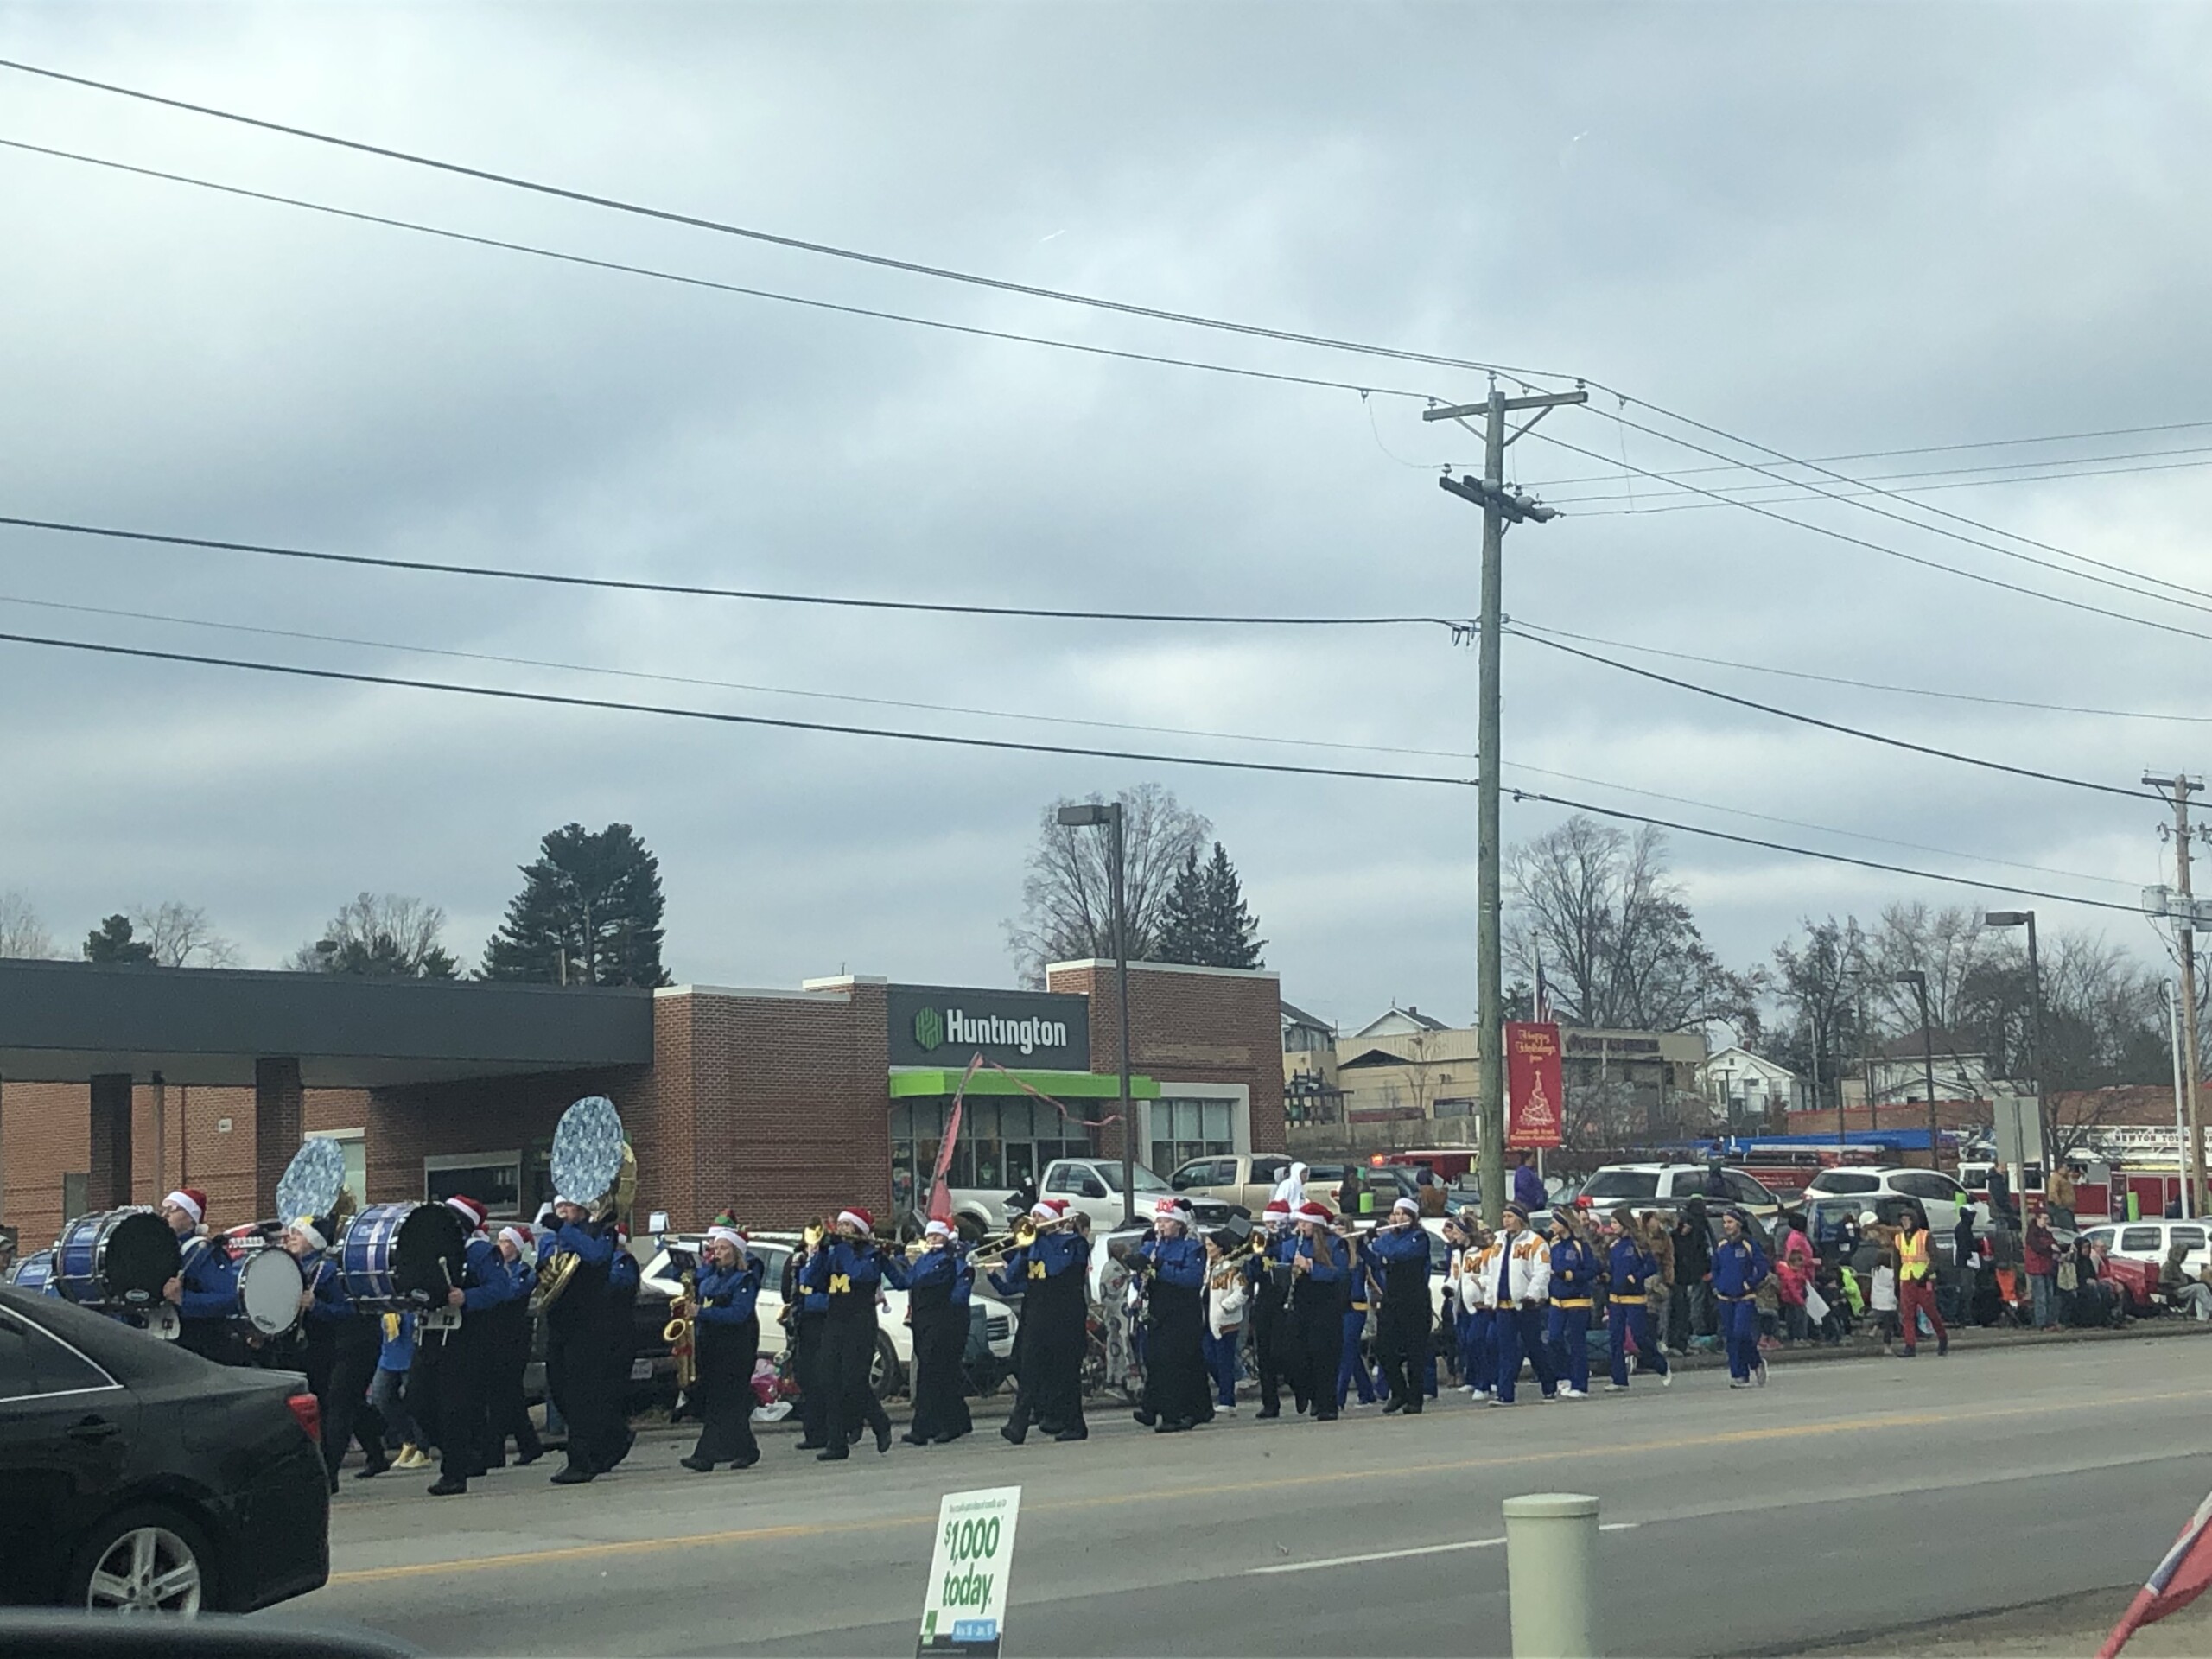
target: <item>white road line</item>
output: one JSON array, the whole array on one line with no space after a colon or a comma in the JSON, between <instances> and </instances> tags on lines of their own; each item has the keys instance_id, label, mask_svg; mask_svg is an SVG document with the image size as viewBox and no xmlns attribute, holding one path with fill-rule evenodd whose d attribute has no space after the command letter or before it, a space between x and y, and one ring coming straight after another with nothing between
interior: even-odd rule
<instances>
[{"instance_id":1,"label":"white road line","mask_svg":"<svg viewBox=\"0 0 2212 1659\"><path fill-rule=\"evenodd\" d=\"M1306 1561L1283 1563L1246 1570L1245 1576L1277 1574L1342 1567L1387 1560L1503 1546L1507 1539L1498 1536ZM1614 1532L1632 1529L1641 1523L1615 1522L1600 1524L1599 1532Z\"/></svg>"}]
</instances>

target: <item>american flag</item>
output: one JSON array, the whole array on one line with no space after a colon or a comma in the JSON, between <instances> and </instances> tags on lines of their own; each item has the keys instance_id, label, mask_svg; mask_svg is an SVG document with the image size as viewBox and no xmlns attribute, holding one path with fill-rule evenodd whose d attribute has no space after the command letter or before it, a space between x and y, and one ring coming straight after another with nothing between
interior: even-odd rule
<instances>
[{"instance_id":1,"label":"american flag","mask_svg":"<svg viewBox=\"0 0 2212 1659\"><path fill-rule=\"evenodd\" d=\"M2098 1651L2097 1659L2114 1659L2136 1630L2190 1605L2212 1582L2212 1495L2196 1510Z\"/></svg>"}]
</instances>

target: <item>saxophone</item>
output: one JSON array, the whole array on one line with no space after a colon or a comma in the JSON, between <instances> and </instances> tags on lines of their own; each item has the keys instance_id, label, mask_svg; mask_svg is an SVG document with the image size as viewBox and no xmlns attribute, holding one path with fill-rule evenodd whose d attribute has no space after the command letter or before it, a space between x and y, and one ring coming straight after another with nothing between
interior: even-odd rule
<instances>
[{"instance_id":1,"label":"saxophone","mask_svg":"<svg viewBox=\"0 0 2212 1659\"><path fill-rule=\"evenodd\" d=\"M683 1294L672 1306L671 1316L664 1328L664 1339L669 1343L676 1366L676 1379L679 1389L688 1393L696 1382L697 1370L696 1337L697 1311L696 1269L687 1269L682 1275Z\"/></svg>"}]
</instances>

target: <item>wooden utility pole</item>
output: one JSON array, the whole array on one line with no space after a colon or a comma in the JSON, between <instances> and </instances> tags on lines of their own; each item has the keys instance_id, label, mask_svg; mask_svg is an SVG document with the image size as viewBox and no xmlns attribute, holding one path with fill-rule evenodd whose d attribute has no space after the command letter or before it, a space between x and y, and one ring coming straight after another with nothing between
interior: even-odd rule
<instances>
[{"instance_id":1,"label":"wooden utility pole","mask_svg":"<svg viewBox=\"0 0 2212 1659\"><path fill-rule=\"evenodd\" d=\"M2166 912L2176 923L2180 963L2187 1138L2184 1168L2190 1192L2189 1214L2202 1217L2207 1211L2206 1174L2200 1096L2201 1067L2196 972L2194 962L2194 919L2190 798L2203 785L2178 772L2170 779L2145 775L2144 783L2171 793L2178 903Z\"/></svg>"}]
</instances>

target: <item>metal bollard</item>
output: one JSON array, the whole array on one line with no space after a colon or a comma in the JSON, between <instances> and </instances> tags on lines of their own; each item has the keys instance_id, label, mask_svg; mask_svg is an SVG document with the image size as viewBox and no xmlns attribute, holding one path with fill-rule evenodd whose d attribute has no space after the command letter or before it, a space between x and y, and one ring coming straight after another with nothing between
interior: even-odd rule
<instances>
[{"instance_id":1,"label":"metal bollard","mask_svg":"<svg viewBox=\"0 0 2212 1659\"><path fill-rule=\"evenodd\" d=\"M1540 1493L1507 1498L1503 1505L1507 1541L1510 1625L1514 1659L1594 1659L1598 1654L1595 1560L1600 1500L1592 1495Z\"/></svg>"}]
</instances>

